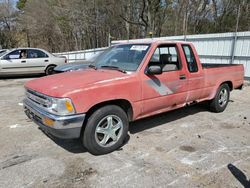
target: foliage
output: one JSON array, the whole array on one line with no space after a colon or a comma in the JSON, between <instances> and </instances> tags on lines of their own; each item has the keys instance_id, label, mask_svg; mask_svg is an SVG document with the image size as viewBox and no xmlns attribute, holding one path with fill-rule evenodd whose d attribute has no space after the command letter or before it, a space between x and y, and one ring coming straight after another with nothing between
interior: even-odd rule
<instances>
[{"instance_id":1,"label":"foliage","mask_svg":"<svg viewBox=\"0 0 250 188\"><path fill-rule=\"evenodd\" d=\"M16 7L20 10L22 10L24 8L27 1L28 0L19 0L16 5Z\"/></svg>"},{"instance_id":2,"label":"foliage","mask_svg":"<svg viewBox=\"0 0 250 188\"><path fill-rule=\"evenodd\" d=\"M17 46L24 46L41 47L49 50L53 52L62 51L78 50L92 48L107 46L110 38L115 39L126 39L150 37L152 35L153 37L179 35L208 33L225 32L233 32L236 30L237 18L239 18L238 31L243 31L250 30L250 21L249 0L153 0L91 0L42 0L19 0L16 5L18 10L13 8L13 1L11 6L11 0L6 0L0 3L0 45L7 48Z\"/></svg>"}]
</instances>

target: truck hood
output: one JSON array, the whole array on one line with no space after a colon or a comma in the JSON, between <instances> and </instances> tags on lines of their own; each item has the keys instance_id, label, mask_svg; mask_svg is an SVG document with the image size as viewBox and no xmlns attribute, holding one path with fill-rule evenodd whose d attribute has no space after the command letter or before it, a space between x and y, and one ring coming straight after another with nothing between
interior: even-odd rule
<instances>
[{"instance_id":1,"label":"truck hood","mask_svg":"<svg viewBox=\"0 0 250 188\"><path fill-rule=\"evenodd\" d=\"M101 69L97 70L89 69L85 69L87 70L76 71L53 75L40 78L29 81L24 85L28 89L34 90L43 94L54 97L67 97L71 94L78 91L87 90L94 87L99 87L103 85L107 85L114 84L115 81L125 79L131 76L130 74L126 74L115 70L111 70Z\"/></svg>"}]
</instances>

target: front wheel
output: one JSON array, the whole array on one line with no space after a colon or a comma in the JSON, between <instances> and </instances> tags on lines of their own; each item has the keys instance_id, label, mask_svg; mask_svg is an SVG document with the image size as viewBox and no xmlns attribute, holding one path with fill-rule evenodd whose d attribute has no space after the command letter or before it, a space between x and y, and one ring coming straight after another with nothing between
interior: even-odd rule
<instances>
[{"instance_id":1,"label":"front wheel","mask_svg":"<svg viewBox=\"0 0 250 188\"><path fill-rule=\"evenodd\" d=\"M45 73L46 75L50 75L54 74L54 68L57 66L53 65L50 65L46 68Z\"/></svg>"},{"instance_id":2,"label":"front wheel","mask_svg":"<svg viewBox=\"0 0 250 188\"><path fill-rule=\"evenodd\" d=\"M82 142L83 140L83 145L87 148L89 152L95 155L99 155L109 153L121 147L127 135L128 131L128 120L127 115L121 107L114 105L109 105L101 108L95 111L89 118L85 129L83 135Z\"/></svg>"},{"instance_id":3,"label":"front wheel","mask_svg":"<svg viewBox=\"0 0 250 188\"><path fill-rule=\"evenodd\" d=\"M215 98L210 101L210 110L214 112L223 112L227 106L227 105L229 101L230 94L230 90L228 84L222 84L217 91Z\"/></svg>"}]
</instances>

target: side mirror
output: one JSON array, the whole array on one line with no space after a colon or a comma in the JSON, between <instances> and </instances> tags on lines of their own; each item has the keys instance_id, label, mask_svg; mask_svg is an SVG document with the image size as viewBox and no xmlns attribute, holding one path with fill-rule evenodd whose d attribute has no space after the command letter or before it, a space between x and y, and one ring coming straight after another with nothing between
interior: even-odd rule
<instances>
[{"instance_id":1,"label":"side mirror","mask_svg":"<svg viewBox=\"0 0 250 188\"><path fill-rule=\"evenodd\" d=\"M161 67L156 65L152 65L151 67L150 65L147 71L147 74L150 75L158 75L162 74L162 68Z\"/></svg>"}]
</instances>

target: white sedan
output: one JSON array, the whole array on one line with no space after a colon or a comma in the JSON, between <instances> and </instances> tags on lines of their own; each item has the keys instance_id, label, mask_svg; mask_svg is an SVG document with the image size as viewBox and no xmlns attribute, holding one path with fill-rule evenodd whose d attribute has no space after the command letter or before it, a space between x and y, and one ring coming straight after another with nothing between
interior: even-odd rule
<instances>
[{"instance_id":1,"label":"white sedan","mask_svg":"<svg viewBox=\"0 0 250 188\"><path fill-rule=\"evenodd\" d=\"M49 75L53 73L53 69L58 65L63 65L61 64L67 63L67 61L66 57L62 56L56 56L42 49L34 48L18 48L16 49L8 50L5 52L0 54L0 76L19 75L29 74L40 73L44 73L47 75Z\"/></svg>"}]
</instances>

